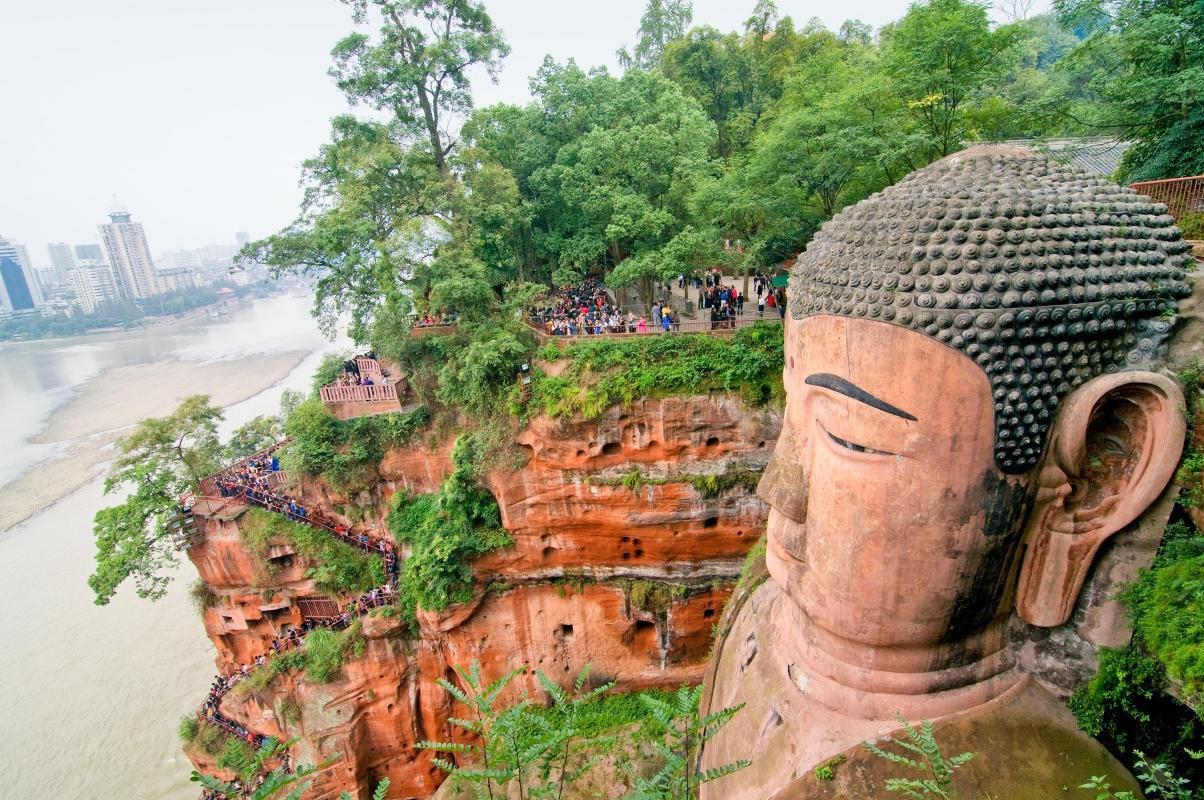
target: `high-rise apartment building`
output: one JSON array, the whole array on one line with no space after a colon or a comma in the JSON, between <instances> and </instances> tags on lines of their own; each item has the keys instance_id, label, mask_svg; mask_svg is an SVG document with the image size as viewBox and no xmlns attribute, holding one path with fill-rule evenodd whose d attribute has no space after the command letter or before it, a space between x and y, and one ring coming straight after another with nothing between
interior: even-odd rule
<instances>
[{"instance_id":1,"label":"high-rise apartment building","mask_svg":"<svg viewBox=\"0 0 1204 800\"><path fill-rule=\"evenodd\" d=\"M86 314L95 313L98 307L106 303L115 302L120 298L111 267L96 259L81 259L78 265L71 273L71 281L75 291L77 303Z\"/></svg>"},{"instance_id":2,"label":"high-rise apartment building","mask_svg":"<svg viewBox=\"0 0 1204 800\"><path fill-rule=\"evenodd\" d=\"M47 247L50 258L51 267L59 283L66 283L70 282L70 273L76 264L71 246L65 243L49 243Z\"/></svg>"},{"instance_id":3,"label":"high-rise apartment building","mask_svg":"<svg viewBox=\"0 0 1204 800\"><path fill-rule=\"evenodd\" d=\"M74 246L76 260L82 261L87 260L100 262L104 262L104 255L102 247L96 244L83 244Z\"/></svg>"},{"instance_id":4,"label":"high-rise apartment building","mask_svg":"<svg viewBox=\"0 0 1204 800\"><path fill-rule=\"evenodd\" d=\"M158 283L156 271L142 224L132 221L130 211L119 205L109 213L110 223L97 226L121 295L133 299L141 299L154 296L162 292Z\"/></svg>"},{"instance_id":5,"label":"high-rise apartment building","mask_svg":"<svg viewBox=\"0 0 1204 800\"><path fill-rule=\"evenodd\" d=\"M21 245L0 237L0 311L8 313L17 313L34 311L43 301L28 258L27 250Z\"/></svg>"}]
</instances>

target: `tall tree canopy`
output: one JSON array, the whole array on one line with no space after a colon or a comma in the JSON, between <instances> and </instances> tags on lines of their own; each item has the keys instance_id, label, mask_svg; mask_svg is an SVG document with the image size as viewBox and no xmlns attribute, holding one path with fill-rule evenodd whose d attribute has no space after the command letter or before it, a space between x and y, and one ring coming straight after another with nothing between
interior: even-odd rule
<instances>
[{"instance_id":1,"label":"tall tree canopy","mask_svg":"<svg viewBox=\"0 0 1204 800\"><path fill-rule=\"evenodd\" d=\"M626 68L651 69L657 66L666 45L671 41L684 35L693 18L693 0L648 0L639 25L637 42L630 52L625 46L617 52L620 65Z\"/></svg>"},{"instance_id":2,"label":"tall tree canopy","mask_svg":"<svg viewBox=\"0 0 1204 800\"><path fill-rule=\"evenodd\" d=\"M1087 95L1073 104L1072 114L1090 130L1103 130L1135 143L1124 157L1122 168L1129 181L1204 174L1204 4L1196 0L1056 0L1055 7L1064 26L1089 34L1061 66L1084 82Z\"/></svg>"}]
</instances>

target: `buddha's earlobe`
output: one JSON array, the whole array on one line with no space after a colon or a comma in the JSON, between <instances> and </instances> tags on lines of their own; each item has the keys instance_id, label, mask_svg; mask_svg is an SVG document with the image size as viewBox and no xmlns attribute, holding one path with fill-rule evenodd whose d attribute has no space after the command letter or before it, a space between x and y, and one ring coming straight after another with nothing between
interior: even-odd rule
<instances>
[{"instance_id":1,"label":"buddha's earlobe","mask_svg":"<svg viewBox=\"0 0 1204 800\"><path fill-rule=\"evenodd\" d=\"M1016 606L1021 617L1032 624L1051 628L1065 623L1069 618L1100 546L1111 536L1138 518L1161 494L1172 477L1182 450L1186 427L1183 396L1176 383L1164 376L1148 372L1124 372L1101 376L1083 385L1064 400L1053 429L1035 507L1026 536L1027 548L1019 580Z\"/></svg>"}]
</instances>

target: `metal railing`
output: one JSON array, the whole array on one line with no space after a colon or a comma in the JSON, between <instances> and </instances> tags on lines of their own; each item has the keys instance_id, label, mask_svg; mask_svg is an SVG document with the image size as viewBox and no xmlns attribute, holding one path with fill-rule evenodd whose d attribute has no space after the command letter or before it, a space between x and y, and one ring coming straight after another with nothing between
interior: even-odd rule
<instances>
[{"instance_id":1,"label":"metal railing","mask_svg":"<svg viewBox=\"0 0 1204 800\"><path fill-rule=\"evenodd\" d=\"M1148 196L1157 202L1167 205L1169 213L1178 219L1189 213L1204 213L1204 175L1132 183L1131 188L1140 193Z\"/></svg>"}]
</instances>

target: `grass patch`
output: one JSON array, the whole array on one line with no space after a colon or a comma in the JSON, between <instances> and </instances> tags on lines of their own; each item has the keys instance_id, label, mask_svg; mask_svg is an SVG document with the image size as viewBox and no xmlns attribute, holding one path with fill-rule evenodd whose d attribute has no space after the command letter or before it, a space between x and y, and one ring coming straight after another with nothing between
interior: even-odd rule
<instances>
[{"instance_id":1,"label":"grass patch","mask_svg":"<svg viewBox=\"0 0 1204 800\"><path fill-rule=\"evenodd\" d=\"M249 508L239 522L240 534L250 550L257 556L264 571L270 573L273 568L267 556L270 546L275 542L286 541L292 544L296 552L310 564L307 574L321 591L337 594L365 592L384 583L386 578L383 559L365 553L335 538L328 533L305 524L292 521L281 515L257 508Z\"/></svg>"},{"instance_id":2,"label":"grass patch","mask_svg":"<svg viewBox=\"0 0 1204 800\"><path fill-rule=\"evenodd\" d=\"M243 696L264 691L269 687L276 676L290 672L303 671L307 679L317 683L328 683L334 680L345 661L351 658L362 657L366 649L366 640L362 631L362 621L356 620L341 631L318 629L308 634L302 647L270 658L266 664L255 668L232 689L238 695Z\"/></svg>"},{"instance_id":3,"label":"grass patch","mask_svg":"<svg viewBox=\"0 0 1204 800\"><path fill-rule=\"evenodd\" d=\"M201 722L198 717L194 715L185 715L180 718L178 726L178 735L181 742L185 745L191 744L198 736Z\"/></svg>"},{"instance_id":4,"label":"grass patch","mask_svg":"<svg viewBox=\"0 0 1204 800\"><path fill-rule=\"evenodd\" d=\"M608 478L588 477L588 482L592 484L626 488L638 497L645 487L679 483L686 483L691 485L703 499L714 499L733 489L741 489L749 493L754 492L759 482L763 470L752 470L740 468L730 468L718 474L671 473L663 477L654 477L647 475L637 467L632 467L628 472L617 478Z\"/></svg>"},{"instance_id":5,"label":"grass patch","mask_svg":"<svg viewBox=\"0 0 1204 800\"><path fill-rule=\"evenodd\" d=\"M750 591L763 582L767 575L761 576L759 580L754 581L753 573L758 561L764 558L767 552L767 537L763 534L752 548L747 552L737 585L737 590Z\"/></svg>"},{"instance_id":6,"label":"grass patch","mask_svg":"<svg viewBox=\"0 0 1204 800\"><path fill-rule=\"evenodd\" d=\"M623 589L628 602L632 607L649 613L662 614L667 612L672 602L685 598L691 590L685 585L681 584L639 579L628 580L623 578L617 582Z\"/></svg>"},{"instance_id":7,"label":"grass patch","mask_svg":"<svg viewBox=\"0 0 1204 800\"><path fill-rule=\"evenodd\" d=\"M597 418L608 406L650 397L705 393L712 390L738 392L747 404L757 407L782 398L783 336L782 325L760 324L739 330L731 338L706 336L654 336L625 339L593 339L586 337L572 342L562 349L550 344L540 356L546 360L569 359L568 367L557 377L535 374L529 407L555 417Z\"/></svg>"}]
</instances>

